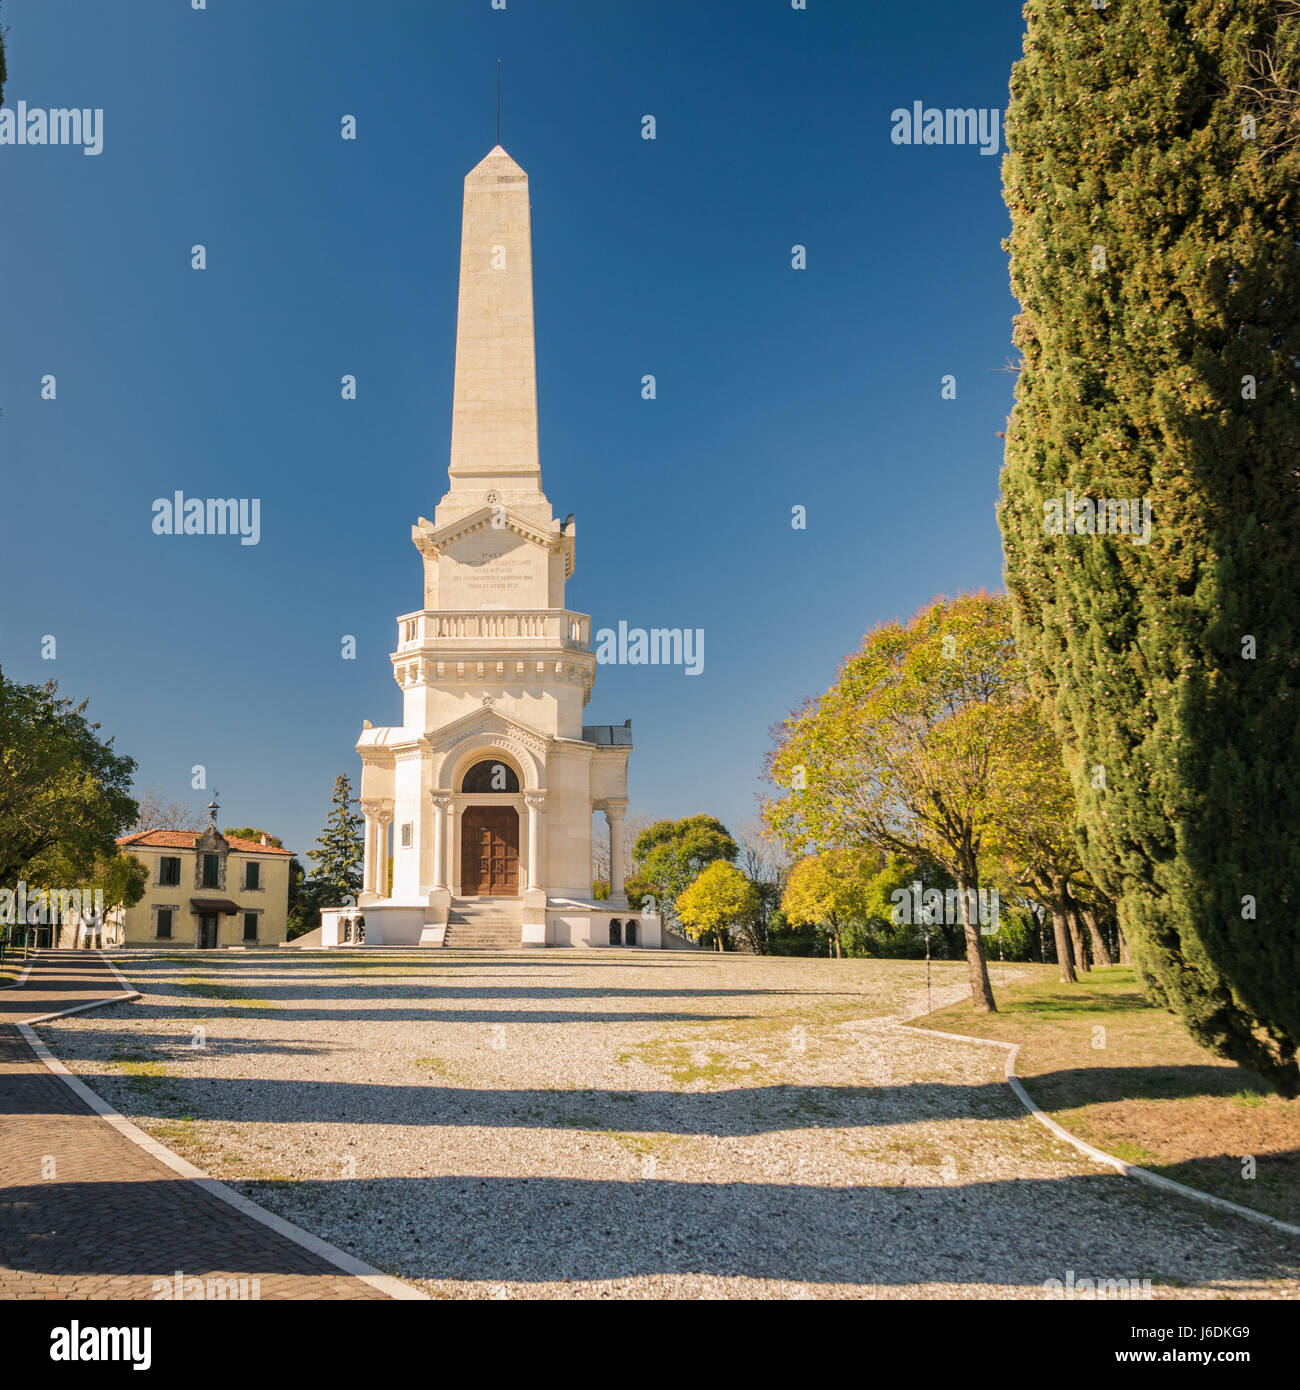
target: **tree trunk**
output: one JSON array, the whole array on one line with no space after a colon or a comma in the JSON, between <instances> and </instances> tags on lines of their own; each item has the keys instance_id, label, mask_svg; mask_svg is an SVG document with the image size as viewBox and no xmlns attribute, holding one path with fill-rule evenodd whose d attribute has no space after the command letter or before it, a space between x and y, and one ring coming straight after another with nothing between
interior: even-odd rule
<instances>
[{"instance_id":1,"label":"tree trunk","mask_svg":"<svg viewBox=\"0 0 1300 1390\"><path fill-rule=\"evenodd\" d=\"M1131 966L1133 962L1126 937L1121 926L1117 924L1117 929L1120 963L1124 965Z\"/></svg>"},{"instance_id":2,"label":"tree trunk","mask_svg":"<svg viewBox=\"0 0 1300 1390\"><path fill-rule=\"evenodd\" d=\"M1066 924L1065 885L1063 880L1055 878L1050 881L1049 897L1047 905L1052 917L1054 939L1060 972L1060 980L1064 983L1077 983L1077 977L1074 967L1070 938Z\"/></svg>"},{"instance_id":3,"label":"tree trunk","mask_svg":"<svg viewBox=\"0 0 1300 1390\"><path fill-rule=\"evenodd\" d=\"M1095 909L1090 906L1081 906L1081 913L1089 934L1094 962L1102 966L1109 966L1115 963L1098 923Z\"/></svg>"},{"instance_id":4,"label":"tree trunk","mask_svg":"<svg viewBox=\"0 0 1300 1390\"><path fill-rule=\"evenodd\" d=\"M998 1012L990 981L982 939L977 922L970 922L970 898L968 894L977 892L978 878L973 874L968 878L959 873L957 879L960 918L965 940L968 968L971 985L971 1001L974 1012L985 1013Z\"/></svg>"},{"instance_id":5,"label":"tree trunk","mask_svg":"<svg viewBox=\"0 0 1300 1390\"><path fill-rule=\"evenodd\" d=\"M1079 913L1072 899L1066 896L1065 914L1074 954L1076 969L1079 973L1087 973L1090 969L1083 935Z\"/></svg>"}]
</instances>

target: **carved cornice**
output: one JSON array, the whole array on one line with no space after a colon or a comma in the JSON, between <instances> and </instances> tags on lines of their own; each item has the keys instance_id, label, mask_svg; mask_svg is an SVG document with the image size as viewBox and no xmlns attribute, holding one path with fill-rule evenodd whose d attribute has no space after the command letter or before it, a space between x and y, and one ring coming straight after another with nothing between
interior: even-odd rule
<instances>
[{"instance_id":1,"label":"carved cornice","mask_svg":"<svg viewBox=\"0 0 1300 1390\"><path fill-rule=\"evenodd\" d=\"M399 687L444 686L498 682L523 683L534 687L555 684L580 685L589 697L595 678L596 658L590 652L565 652L562 657L522 658L516 655L489 655L481 659L439 659L395 653L391 656L394 678Z\"/></svg>"}]
</instances>

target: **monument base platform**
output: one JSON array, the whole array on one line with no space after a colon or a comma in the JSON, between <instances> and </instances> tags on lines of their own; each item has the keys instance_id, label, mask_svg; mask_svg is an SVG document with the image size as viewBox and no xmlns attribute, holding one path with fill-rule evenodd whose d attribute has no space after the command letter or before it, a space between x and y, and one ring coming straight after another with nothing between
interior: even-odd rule
<instances>
[{"instance_id":1,"label":"monument base platform","mask_svg":"<svg viewBox=\"0 0 1300 1390\"><path fill-rule=\"evenodd\" d=\"M492 945L499 949L562 947L596 948L625 947L659 949L665 944L661 915L638 912L595 899L547 898L535 891L517 899L447 899L447 905L425 901L413 903L375 899L362 906L322 908L319 944L326 948L368 946L434 948ZM466 940L466 922L485 910L499 917L512 909L517 913L518 931L498 932L494 941L473 935Z\"/></svg>"}]
</instances>

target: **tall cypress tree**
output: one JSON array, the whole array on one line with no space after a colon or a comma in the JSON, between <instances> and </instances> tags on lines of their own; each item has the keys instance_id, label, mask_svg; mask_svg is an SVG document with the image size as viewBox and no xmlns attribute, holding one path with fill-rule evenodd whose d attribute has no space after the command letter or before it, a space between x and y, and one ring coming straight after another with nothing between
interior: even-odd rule
<instances>
[{"instance_id":1,"label":"tall cypress tree","mask_svg":"<svg viewBox=\"0 0 1300 1390\"><path fill-rule=\"evenodd\" d=\"M309 853L315 867L314 886L321 901L338 903L349 897L354 902L362 887L364 847L361 831L362 819L356 812L349 779L345 774L336 778L326 825L315 843L319 848Z\"/></svg>"},{"instance_id":2,"label":"tall cypress tree","mask_svg":"<svg viewBox=\"0 0 1300 1390\"><path fill-rule=\"evenodd\" d=\"M1025 54L1013 70L1003 191L1012 214L1011 271L1022 365L1007 441L1000 517L1020 648L1060 732L1079 807L1081 855L1095 880L1117 900L1136 963L1152 995L1178 1012L1198 1041L1269 1076L1285 1095L1300 1093L1300 702L1297 698L1299 601L1300 316L1300 3L1270 0L1027 0ZM1084 498L1150 501L1151 537L1069 533L1069 520L1088 522Z\"/></svg>"}]
</instances>

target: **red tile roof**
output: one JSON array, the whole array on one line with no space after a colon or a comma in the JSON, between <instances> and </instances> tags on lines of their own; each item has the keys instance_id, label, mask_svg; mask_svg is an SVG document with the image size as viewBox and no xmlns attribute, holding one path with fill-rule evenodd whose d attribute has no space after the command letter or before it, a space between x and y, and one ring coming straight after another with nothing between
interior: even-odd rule
<instances>
[{"instance_id":1,"label":"red tile roof","mask_svg":"<svg viewBox=\"0 0 1300 1390\"><path fill-rule=\"evenodd\" d=\"M117 845L156 848L194 849L198 836L195 831L148 830L117 838ZM231 850L243 853L258 853L291 857L294 852L240 837L226 837Z\"/></svg>"}]
</instances>

